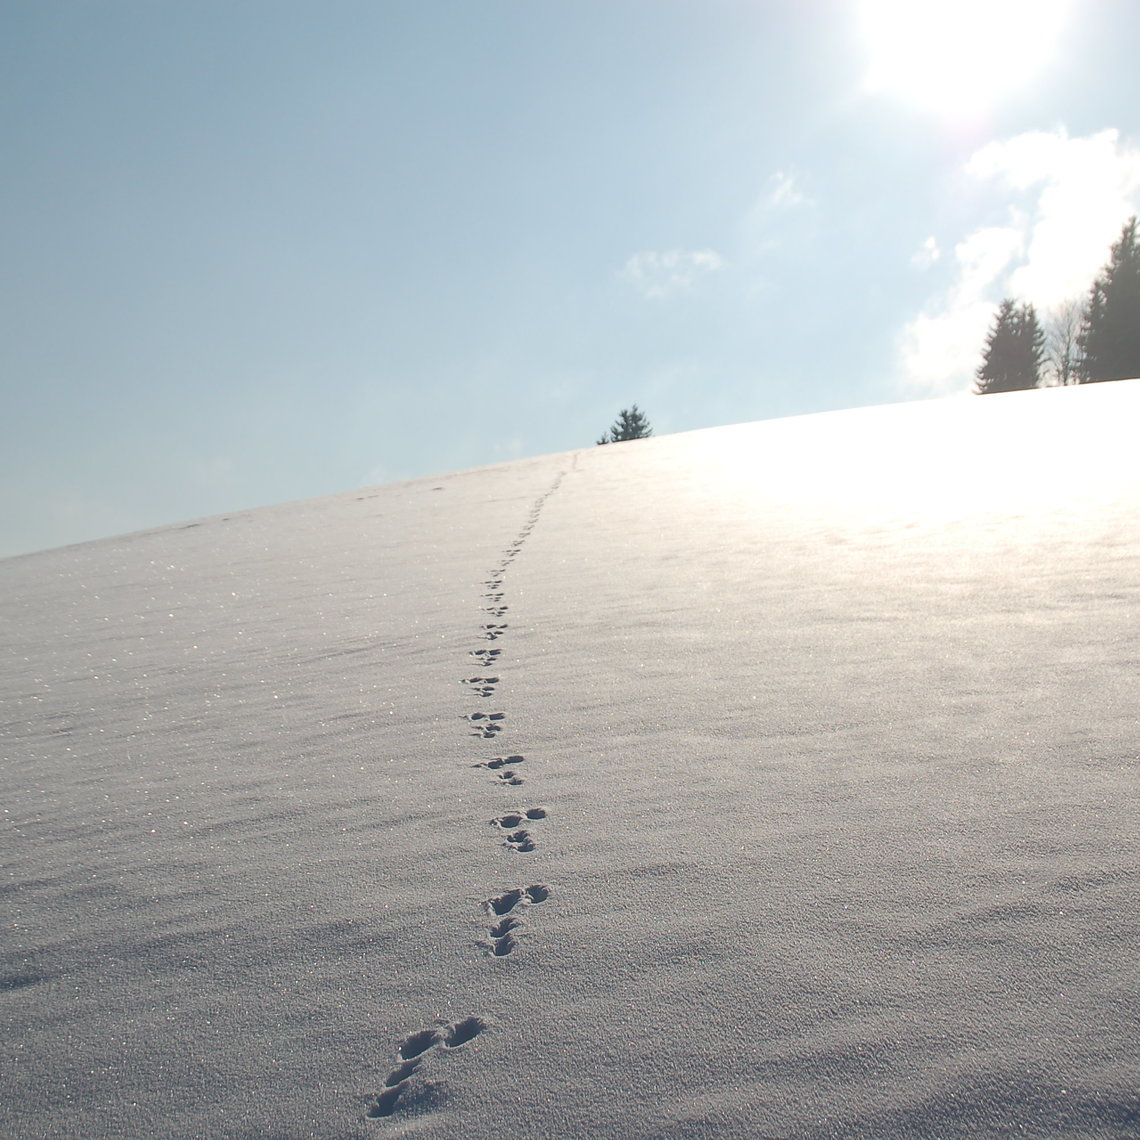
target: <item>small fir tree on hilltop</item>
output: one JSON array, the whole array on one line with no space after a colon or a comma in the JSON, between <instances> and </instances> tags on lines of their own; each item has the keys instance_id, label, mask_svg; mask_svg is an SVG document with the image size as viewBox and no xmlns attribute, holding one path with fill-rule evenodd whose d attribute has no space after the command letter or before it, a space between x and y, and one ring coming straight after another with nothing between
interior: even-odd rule
<instances>
[{"instance_id":1,"label":"small fir tree on hilltop","mask_svg":"<svg viewBox=\"0 0 1140 1140\"><path fill-rule=\"evenodd\" d=\"M597 441L598 445L604 445L610 443L645 438L652 435L652 429L646 416L640 411L636 403L630 408L621 410L617 419L608 431Z\"/></svg>"},{"instance_id":2,"label":"small fir tree on hilltop","mask_svg":"<svg viewBox=\"0 0 1140 1140\"><path fill-rule=\"evenodd\" d=\"M1134 215L1124 226L1120 238L1111 248L1110 260L1092 285L1081 332L1078 339L1082 354L1081 383L1140 377L1140 248L1137 243L1137 219Z\"/></svg>"},{"instance_id":3,"label":"small fir tree on hilltop","mask_svg":"<svg viewBox=\"0 0 1140 1140\"><path fill-rule=\"evenodd\" d=\"M1017 305L1011 298L1002 301L987 339L983 361L976 374L976 393L984 394L1036 388L1040 381L1040 368L1044 353L1044 336L1032 305Z\"/></svg>"}]
</instances>

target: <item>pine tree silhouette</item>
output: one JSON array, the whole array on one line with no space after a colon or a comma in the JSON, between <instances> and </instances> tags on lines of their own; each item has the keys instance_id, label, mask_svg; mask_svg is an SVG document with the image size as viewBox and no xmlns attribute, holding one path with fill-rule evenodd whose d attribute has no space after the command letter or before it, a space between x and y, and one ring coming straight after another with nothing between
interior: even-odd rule
<instances>
[{"instance_id":1,"label":"pine tree silhouette","mask_svg":"<svg viewBox=\"0 0 1140 1140\"><path fill-rule=\"evenodd\" d=\"M1041 364L1044 353L1044 336L1032 305L1017 306L1012 299L1006 298L1001 303L993 325L988 335L982 365L977 369L975 390L979 395L1035 388L1039 385Z\"/></svg>"},{"instance_id":2,"label":"pine tree silhouette","mask_svg":"<svg viewBox=\"0 0 1140 1140\"><path fill-rule=\"evenodd\" d=\"M1124 226L1120 238L1111 248L1110 260L1095 281L1091 289L1083 326L1078 339L1082 353L1081 382L1086 383L1136 377L1140 376L1140 248L1137 243L1137 219L1134 215Z\"/></svg>"},{"instance_id":3,"label":"pine tree silhouette","mask_svg":"<svg viewBox=\"0 0 1140 1140\"><path fill-rule=\"evenodd\" d=\"M597 441L598 445L603 445L613 442L618 442L649 437L652 433L652 429L646 416L640 411L636 403L628 409L622 409L619 413L618 418L608 431Z\"/></svg>"}]
</instances>

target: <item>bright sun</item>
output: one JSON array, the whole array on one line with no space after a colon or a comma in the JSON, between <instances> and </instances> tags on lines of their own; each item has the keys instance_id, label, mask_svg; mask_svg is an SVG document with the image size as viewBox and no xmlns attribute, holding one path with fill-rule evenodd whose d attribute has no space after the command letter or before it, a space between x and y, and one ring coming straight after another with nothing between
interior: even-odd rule
<instances>
[{"instance_id":1,"label":"bright sun","mask_svg":"<svg viewBox=\"0 0 1140 1140\"><path fill-rule=\"evenodd\" d=\"M1023 85L1050 62L1057 48L1066 0L862 0L859 23L869 59L866 80L868 89L890 92L926 110L951 117L969 117L987 109L1007 93Z\"/></svg>"}]
</instances>

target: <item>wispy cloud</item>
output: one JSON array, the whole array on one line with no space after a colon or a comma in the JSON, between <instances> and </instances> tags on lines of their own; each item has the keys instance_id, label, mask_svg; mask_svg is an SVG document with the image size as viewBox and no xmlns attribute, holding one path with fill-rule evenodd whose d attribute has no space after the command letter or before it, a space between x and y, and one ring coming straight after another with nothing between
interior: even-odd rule
<instances>
[{"instance_id":1,"label":"wispy cloud","mask_svg":"<svg viewBox=\"0 0 1140 1140\"><path fill-rule=\"evenodd\" d=\"M978 227L954 244L953 281L901 330L899 349L902 383L909 389L938 395L968 389L997 303L1004 295L1032 303L1044 313L1069 297L1084 295L1103 263L1123 221L1140 206L1140 150L1111 129L1072 139L1062 127L1050 132L1037 131L986 144L966 162L965 174L997 197L996 205L1006 213L1006 225ZM928 268L939 245L933 237L915 254L915 265Z\"/></svg>"},{"instance_id":2,"label":"wispy cloud","mask_svg":"<svg viewBox=\"0 0 1140 1140\"><path fill-rule=\"evenodd\" d=\"M808 200L799 187L794 173L787 171L777 171L770 176L757 202L757 207L771 213L777 213L804 205Z\"/></svg>"},{"instance_id":3,"label":"wispy cloud","mask_svg":"<svg viewBox=\"0 0 1140 1140\"><path fill-rule=\"evenodd\" d=\"M778 230L790 215L814 204L812 199L802 190L794 171L778 170L769 175L760 191L743 218L741 233L745 250L754 253L763 253L778 244Z\"/></svg>"},{"instance_id":4,"label":"wispy cloud","mask_svg":"<svg viewBox=\"0 0 1140 1140\"><path fill-rule=\"evenodd\" d=\"M711 249L688 251L674 249L665 251L642 251L630 256L622 270L620 275L644 296L655 299L690 290L699 279L722 268L725 263L721 255Z\"/></svg>"}]
</instances>

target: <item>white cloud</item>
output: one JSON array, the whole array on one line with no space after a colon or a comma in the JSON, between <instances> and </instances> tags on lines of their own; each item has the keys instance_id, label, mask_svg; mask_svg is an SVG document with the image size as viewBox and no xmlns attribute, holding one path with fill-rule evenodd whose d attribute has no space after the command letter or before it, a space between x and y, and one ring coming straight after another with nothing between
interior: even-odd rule
<instances>
[{"instance_id":1,"label":"white cloud","mask_svg":"<svg viewBox=\"0 0 1140 1140\"><path fill-rule=\"evenodd\" d=\"M911 257L912 264L918 269L926 269L941 259L941 250L934 235L926 239L921 248Z\"/></svg>"},{"instance_id":2,"label":"white cloud","mask_svg":"<svg viewBox=\"0 0 1140 1140\"><path fill-rule=\"evenodd\" d=\"M908 385L935 394L943 394L969 386L994 308L988 297L1011 263L1023 250L1023 237L1018 227L985 227L974 232L954 247L955 283L939 300L933 311L923 312L906 326L900 339L900 356L904 376Z\"/></svg>"},{"instance_id":3,"label":"white cloud","mask_svg":"<svg viewBox=\"0 0 1140 1140\"><path fill-rule=\"evenodd\" d=\"M1069 138L1063 127L1053 132L1031 132L1002 143L991 143L975 154L967 165L968 174L1036 195L1035 209L1026 228L1026 259L1010 277L1009 290L1046 310L1071 296L1086 292L1094 276L1107 259L1109 247L1119 235L1122 222L1137 209L1140 198L1140 148L1121 142L1118 130L1109 129L1085 138Z\"/></svg>"},{"instance_id":4,"label":"white cloud","mask_svg":"<svg viewBox=\"0 0 1140 1140\"><path fill-rule=\"evenodd\" d=\"M699 278L723 268L725 261L716 251L710 249L687 251L673 249L665 251L642 251L630 256L622 270L621 276L647 298L660 298L691 289Z\"/></svg>"},{"instance_id":5,"label":"white cloud","mask_svg":"<svg viewBox=\"0 0 1140 1140\"><path fill-rule=\"evenodd\" d=\"M922 313L906 326L900 339L899 355L905 381L908 387L935 395L947 394L967 388L972 382L981 347L994 311L994 306L987 302L975 301L934 315Z\"/></svg>"},{"instance_id":6,"label":"white cloud","mask_svg":"<svg viewBox=\"0 0 1140 1140\"><path fill-rule=\"evenodd\" d=\"M985 227L976 231L955 246L954 254L959 276L953 291L959 299L972 300L987 293L991 285L1000 280L1012 262L1024 252L1024 236L1019 226Z\"/></svg>"},{"instance_id":7,"label":"white cloud","mask_svg":"<svg viewBox=\"0 0 1140 1140\"><path fill-rule=\"evenodd\" d=\"M1044 314L1066 299L1084 295L1104 262L1125 218L1140 211L1140 148L1122 140L1114 128L1083 138L1070 138L1063 127L1051 132L1037 131L986 144L967 161L964 172L998 197L996 204L1006 210L1007 225L979 227L961 238L954 246L954 276L950 285L902 329L899 348L903 384L910 389L937 395L968 389L996 306L1004 295L1031 302ZM933 237L923 248L938 249Z\"/></svg>"}]
</instances>

